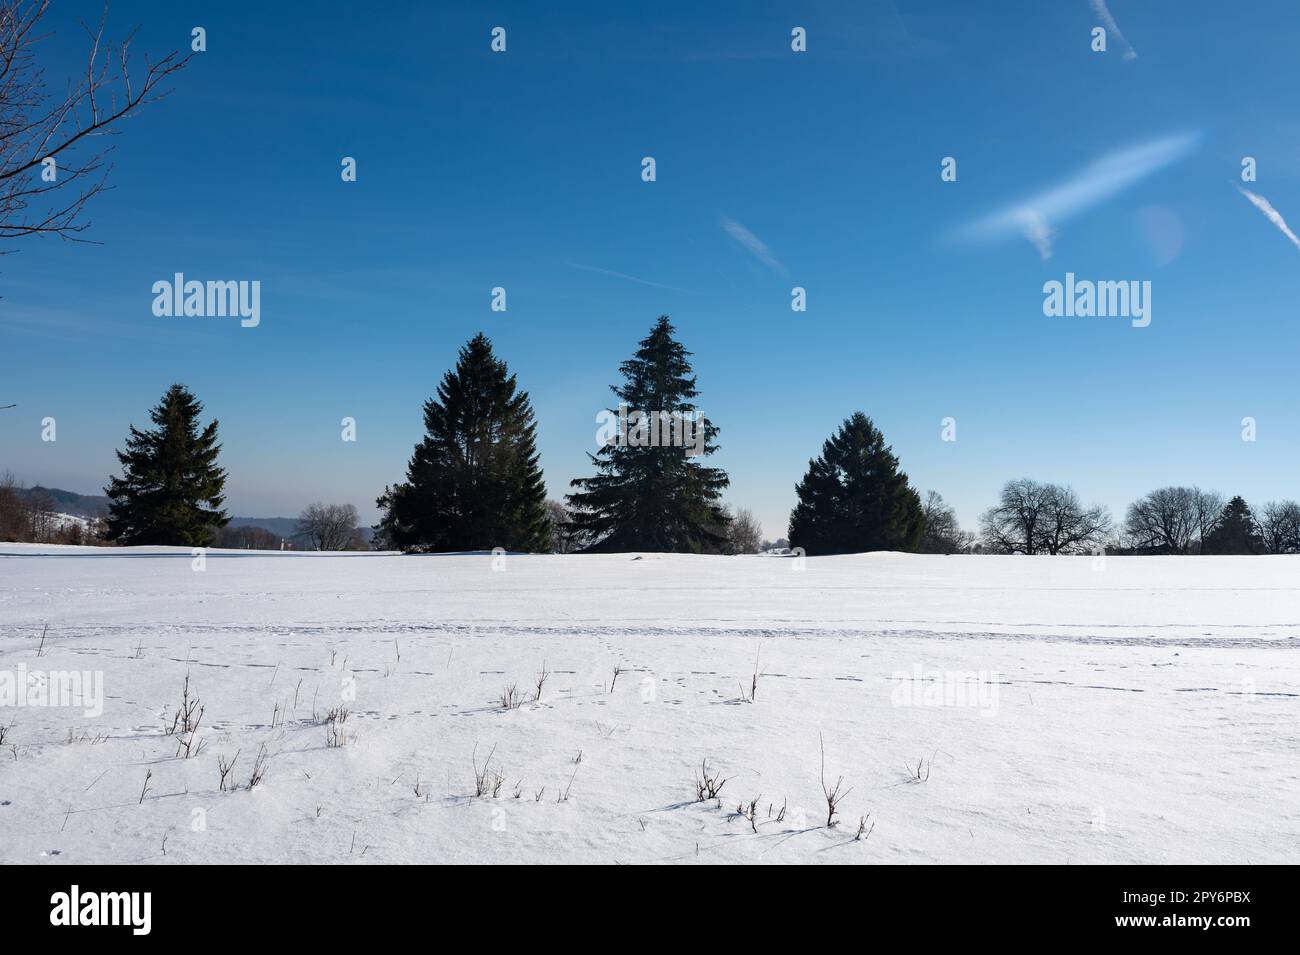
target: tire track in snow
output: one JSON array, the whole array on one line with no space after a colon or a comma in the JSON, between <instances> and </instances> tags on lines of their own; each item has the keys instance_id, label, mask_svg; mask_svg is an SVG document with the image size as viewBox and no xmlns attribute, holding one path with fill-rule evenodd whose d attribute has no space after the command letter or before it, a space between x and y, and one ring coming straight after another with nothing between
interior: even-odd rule
<instances>
[{"instance_id":1,"label":"tire track in snow","mask_svg":"<svg viewBox=\"0 0 1300 955\"><path fill-rule=\"evenodd\" d=\"M66 641L127 634L139 638L191 635L291 638L318 636L388 636L399 634L451 637L533 637L564 636L628 640L689 635L751 640L768 638L894 640L1037 642L1120 647L1223 648L1281 650L1299 650L1300 624L1277 624L1277 629L1293 629L1297 632L1276 637L1190 636L1122 636L1091 633L1036 633L986 630L948 631L911 628L777 627L711 626L706 623L676 626L627 626L568 623L553 625L502 623L464 623L340 622L284 625L230 624L120 624L84 626L55 624L50 631L58 637L47 642L47 652L57 646L65 650L109 652L109 647L68 646ZM0 625L0 640L34 640L30 626ZM1195 625L1124 626L1129 630L1200 629ZM1258 625L1213 626L1215 631L1240 627L1254 631L1269 627ZM1121 625L1057 625L1099 630Z\"/></svg>"}]
</instances>

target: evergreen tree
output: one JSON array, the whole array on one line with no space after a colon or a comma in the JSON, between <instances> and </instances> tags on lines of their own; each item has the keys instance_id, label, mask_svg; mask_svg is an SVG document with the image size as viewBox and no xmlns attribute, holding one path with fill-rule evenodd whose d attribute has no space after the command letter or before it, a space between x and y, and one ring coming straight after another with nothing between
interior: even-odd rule
<instances>
[{"instance_id":1,"label":"evergreen tree","mask_svg":"<svg viewBox=\"0 0 1300 955\"><path fill-rule=\"evenodd\" d=\"M689 360L691 354L673 337L674 329L665 315L660 317L631 359L619 365L624 384L610 386L622 408L608 413L627 419L627 434L615 437L590 458L598 474L570 482L577 490L567 496L575 532L592 542L588 551L707 552L726 549L729 518L721 503L721 494L730 481L723 470L704 466L697 460L715 452L718 428L702 416L698 422L696 379Z\"/></svg>"},{"instance_id":2,"label":"evergreen tree","mask_svg":"<svg viewBox=\"0 0 1300 955\"><path fill-rule=\"evenodd\" d=\"M1266 552L1264 542L1259 532L1258 525L1246 501L1241 496L1235 496L1225 506L1216 525L1203 541L1202 554L1260 554Z\"/></svg>"},{"instance_id":3,"label":"evergreen tree","mask_svg":"<svg viewBox=\"0 0 1300 955\"><path fill-rule=\"evenodd\" d=\"M551 526L546 507L545 486L535 442L536 424L527 392L517 390L516 378L493 353L491 343L481 332L460 350L455 369L446 373L437 390L437 397L424 403L425 437L416 446L408 465L406 482L386 489L376 503L385 512L375 532L386 546L411 551L485 550L500 547L510 550L544 552L551 549Z\"/></svg>"},{"instance_id":4,"label":"evergreen tree","mask_svg":"<svg viewBox=\"0 0 1300 955\"><path fill-rule=\"evenodd\" d=\"M824 445L821 457L810 461L808 472L795 489L799 500L790 517L789 545L803 548L808 555L851 553L878 550L916 551L923 537L925 522L921 502L891 449L885 445L883 435L863 413L857 411Z\"/></svg>"},{"instance_id":5,"label":"evergreen tree","mask_svg":"<svg viewBox=\"0 0 1300 955\"><path fill-rule=\"evenodd\" d=\"M105 492L110 498L106 537L124 544L175 545L195 547L209 546L229 520L222 508L226 472L215 464L221 446L217 442L218 421L213 420L200 433L198 420L203 405L183 385L173 384L149 415L157 428L141 431L131 425L125 451L116 452L124 473L121 478L111 477Z\"/></svg>"}]
</instances>

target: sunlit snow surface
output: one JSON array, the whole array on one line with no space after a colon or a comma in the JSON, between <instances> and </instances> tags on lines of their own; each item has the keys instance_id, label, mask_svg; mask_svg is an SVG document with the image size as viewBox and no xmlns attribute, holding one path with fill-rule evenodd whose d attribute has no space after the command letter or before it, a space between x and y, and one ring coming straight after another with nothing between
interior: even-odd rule
<instances>
[{"instance_id":1,"label":"sunlit snow surface","mask_svg":"<svg viewBox=\"0 0 1300 955\"><path fill-rule=\"evenodd\" d=\"M210 551L200 572L188 550L0 546L0 679L82 671L103 676L103 714L79 706L0 706L0 862L359 862L1263 863L1300 861L1300 558L1034 558L879 554L798 560L772 557L266 554ZM198 755L181 760L170 727L186 675L203 708ZM820 735L828 784L852 787L830 829L820 782ZM497 796L475 797L474 751L504 778ZM718 801L695 801L701 761L726 779ZM327 747L326 712L347 707L346 745ZM236 756L233 791L218 790L218 758ZM267 776L253 791L242 788L263 746ZM529 702L506 712L498 700L512 682ZM757 834L736 809L758 796ZM549 671L539 702L531 702L541 670ZM757 658L757 697L747 703ZM862 816L870 835L853 839Z\"/></svg>"}]
</instances>

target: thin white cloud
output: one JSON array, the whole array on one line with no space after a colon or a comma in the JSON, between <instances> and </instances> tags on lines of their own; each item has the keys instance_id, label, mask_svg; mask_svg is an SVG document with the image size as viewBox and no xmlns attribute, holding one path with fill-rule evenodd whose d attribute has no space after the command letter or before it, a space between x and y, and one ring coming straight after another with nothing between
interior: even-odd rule
<instances>
[{"instance_id":1,"label":"thin white cloud","mask_svg":"<svg viewBox=\"0 0 1300 955\"><path fill-rule=\"evenodd\" d=\"M1108 9L1105 0L1089 0L1090 7L1111 36L1118 40L1124 50L1123 58L1127 60L1136 59L1137 55L1135 51L1121 32L1116 21Z\"/></svg>"},{"instance_id":2,"label":"thin white cloud","mask_svg":"<svg viewBox=\"0 0 1300 955\"><path fill-rule=\"evenodd\" d=\"M1257 194L1238 186L1238 190L1258 209L1294 244L1300 250L1300 240L1288 225L1283 217L1271 204L1267 199Z\"/></svg>"},{"instance_id":3,"label":"thin white cloud","mask_svg":"<svg viewBox=\"0 0 1300 955\"><path fill-rule=\"evenodd\" d=\"M1045 218L1033 208L1025 208L1021 213L1023 232L1025 236L1038 250L1042 259L1047 260L1051 258L1053 248L1052 244L1055 233Z\"/></svg>"},{"instance_id":4,"label":"thin white cloud","mask_svg":"<svg viewBox=\"0 0 1300 955\"><path fill-rule=\"evenodd\" d=\"M771 251L768 246L743 225L724 215L720 220L720 224L730 237L761 262L783 276L789 275L786 268L775 256Z\"/></svg>"},{"instance_id":5,"label":"thin white cloud","mask_svg":"<svg viewBox=\"0 0 1300 955\"><path fill-rule=\"evenodd\" d=\"M961 241L993 241L1019 234L1032 242L1044 259L1050 257L1056 228L1062 222L1089 209L1158 170L1187 155L1199 141L1200 133L1186 133L1163 138L1107 154L1092 162L1073 177L1062 183L958 229L953 236Z\"/></svg>"},{"instance_id":6,"label":"thin white cloud","mask_svg":"<svg viewBox=\"0 0 1300 955\"><path fill-rule=\"evenodd\" d=\"M644 279L628 274L616 271L578 263L568 262L569 267L581 270L618 278L647 286L676 291L689 292L689 290Z\"/></svg>"}]
</instances>

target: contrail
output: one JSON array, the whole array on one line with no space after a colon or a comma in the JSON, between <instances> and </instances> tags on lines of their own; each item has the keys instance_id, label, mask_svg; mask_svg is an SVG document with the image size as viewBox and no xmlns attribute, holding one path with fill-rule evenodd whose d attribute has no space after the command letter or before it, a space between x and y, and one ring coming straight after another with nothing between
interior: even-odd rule
<instances>
[{"instance_id":1,"label":"contrail","mask_svg":"<svg viewBox=\"0 0 1300 955\"><path fill-rule=\"evenodd\" d=\"M579 263L570 262L566 264L573 268L617 278L652 287L676 291L689 292L689 290L644 279L625 273Z\"/></svg>"},{"instance_id":2,"label":"contrail","mask_svg":"<svg viewBox=\"0 0 1300 955\"><path fill-rule=\"evenodd\" d=\"M1238 190L1278 228L1296 247L1300 250L1300 240L1290 228L1283 217L1271 204L1266 198L1238 186Z\"/></svg>"},{"instance_id":3,"label":"contrail","mask_svg":"<svg viewBox=\"0 0 1300 955\"><path fill-rule=\"evenodd\" d=\"M1114 18L1108 9L1105 0L1089 0L1090 5L1095 14L1100 18L1107 31L1117 39L1125 50L1123 58L1127 60L1136 59L1137 54L1121 32Z\"/></svg>"},{"instance_id":4,"label":"contrail","mask_svg":"<svg viewBox=\"0 0 1300 955\"><path fill-rule=\"evenodd\" d=\"M1030 240L1045 259L1051 256L1051 244L1056 225L1088 209L1188 154L1199 141L1199 133L1186 133L1163 138L1107 154L1092 162L1073 177L1060 184L958 229L954 238L966 241L991 241L1019 234Z\"/></svg>"},{"instance_id":5,"label":"contrail","mask_svg":"<svg viewBox=\"0 0 1300 955\"><path fill-rule=\"evenodd\" d=\"M720 222L722 228L739 244L760 261L783 276L788 274L785 267L772 253L768 246L743 225L723 215Z\"/></svg>"}]
</instances>

